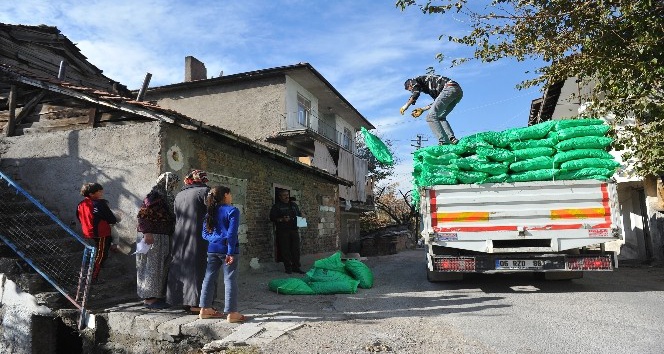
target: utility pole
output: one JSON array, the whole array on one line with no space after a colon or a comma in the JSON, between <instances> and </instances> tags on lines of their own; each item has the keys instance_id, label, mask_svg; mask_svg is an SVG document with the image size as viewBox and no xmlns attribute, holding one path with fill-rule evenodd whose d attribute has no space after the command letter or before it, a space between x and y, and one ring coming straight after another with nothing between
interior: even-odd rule
<instances>
[{"instance_id":1,"label":"utility pole","mask_svg":"<svg viewBox=\"0 0 664 354\"><path fill-rule=\"evenodd\" d=\"M412 142L416 142L415 143L410 145L416 148L416 150L421 148L422 146L422 142L427 141L429 140L427 139L423 139L423 135L419 134L417 134L417 138L415 140L411 140Z\"/></svg>"},{"instance_id":2,"label":"utility pole","mask_svg":"<svg viewBox=\"0 0 664 354\"><path fill-rule=\"evenodd\" d=\"M416 245L418 244L418 238L419 240L418 234L420 226L420 213L414 213L415 223L413 235ZM428 141L428 139L424 139L422 134L417 134L416 140L410 140L416 144L410 144L417 150L421 148L424 141ZM410 204L411 210L416 210L417 203L419 203L419 200L411 200L412 206ZM404 195L404 201L406 198Z\"/></svg>"}]
</instances>

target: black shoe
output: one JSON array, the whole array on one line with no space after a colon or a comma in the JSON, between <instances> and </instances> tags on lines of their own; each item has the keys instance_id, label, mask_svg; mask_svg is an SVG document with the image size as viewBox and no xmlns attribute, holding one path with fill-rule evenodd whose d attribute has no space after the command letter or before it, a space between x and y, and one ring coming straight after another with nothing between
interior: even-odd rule
<instances>
[{"instance_id":1,"label":"black shoe","mask_svg":"<svg viewBox=\"0 0 664 354\"><path fill-rule=\"evenodd\" d=\"M306 274L306 272L305 272L299 268L297 268L293 270L295 271L293 272L301 274Z\"/></svg>"},{"instance_id":2,"label":"black shoe","mask_svg":"<svg viewBox=\"0 0 664 354\"><path fill-rule=\"evenodd\" d=\"M289 274L292 274L292 270L288 269L287 270L286 268L285 273Z\"/></svg>"},{"instance_id":3,"label":"black shoe","mask_svg":"<svg viewBox=\"0 0 664 354\"><path fill-rule=\"evenodd\" d=\"M457 138L453 137L450 139L450 143L455 145L460 141Z\"/></svg>"}]
</instances>

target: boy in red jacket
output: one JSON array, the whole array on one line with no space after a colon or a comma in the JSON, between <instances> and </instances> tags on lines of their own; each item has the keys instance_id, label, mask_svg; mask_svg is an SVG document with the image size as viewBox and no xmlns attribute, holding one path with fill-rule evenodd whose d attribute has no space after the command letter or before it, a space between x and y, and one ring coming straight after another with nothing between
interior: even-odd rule
<instances>
[{"instance_id":1,"label":"boy in red jacket","mask_svg":"<svg viewBox=\"0 0 664 354\"><path fill-rule=\"evenodd\" d=\"M103 198L103 187L97 183L86 183L81 188L80 193L84 198L78 205L76 214L81 224L84 237L95 240L97 249L96 255L94 261L92 280L96 282L101 266L108 256L108 252L111 245L111 230L110 225L117 223L117 219L108 206L108 201Z\"/></svg>"}]
</instances>

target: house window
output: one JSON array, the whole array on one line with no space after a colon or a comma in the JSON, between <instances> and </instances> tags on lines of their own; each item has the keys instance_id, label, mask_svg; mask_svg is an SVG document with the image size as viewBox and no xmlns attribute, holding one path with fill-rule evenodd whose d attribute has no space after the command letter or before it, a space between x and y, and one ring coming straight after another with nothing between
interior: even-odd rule
<instances>
[{"instance_id":1,"label":"house window","mask_svg":"<svg viewBox=\"0 0 664 354\"><path fill-rule=\"evenodd\" d=\"M297 97L298 109L298 123L306 127L310 127L309 126L311 111L311 101L306 98L298 93Z\"/></svg>"},{"instance_id":2,"label":"house window","mask_svg":"<svg viewBox=\"0 0 664 354\"><path fill-rule=\"evenodd\" d=\"M352 140L351 137L351 133L350 129L346 128L344 128L343 141L343 147L348 150L351 150L351 144Z\"/></svg>"}]
</instances>

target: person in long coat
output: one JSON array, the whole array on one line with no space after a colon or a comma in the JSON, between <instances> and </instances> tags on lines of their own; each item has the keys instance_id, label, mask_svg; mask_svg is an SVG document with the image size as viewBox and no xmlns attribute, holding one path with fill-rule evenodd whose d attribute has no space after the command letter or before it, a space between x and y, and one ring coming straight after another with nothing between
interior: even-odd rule
<instances>
[{"instance_id":1,"label":"person in long coat","mask_svg":"<svg viewBox=\"0 0 664 354\"><path fill-rule=\"evenodd\" d=\"M151 247L147 253L136 253L137 284L137 294L142 299L146 308L153 309L159 309L168 308L170 305L164 301L165 295L165 287L170 259L170 240L175 224L174 206L175 190L179 183L179 177L171 172L165 172L158 177L156 183L144 199L137 215L137 228L138 234L137 243L143 242Z\"/></svg>"},{"instance_id":2,"label":"person in long coat","mask_svg":"<svg viewBox=\"0 0 664 354\"><path fill-rule=\"evenodd\" d=\"M184 180L184 185L181 190L176 196L174 204L176 220L175 229L171 241L172 260L168 275L166 299L168 303L175 306L179 305L192 314L199 314L200 310L198 303L200 299L201 288L205 275L207 260L207 242L201 237L204 217L206 213L205 198L210 189L207 185L208 180L206 172L199 170L192 170Z\"/></svg>"}]
</instances>

